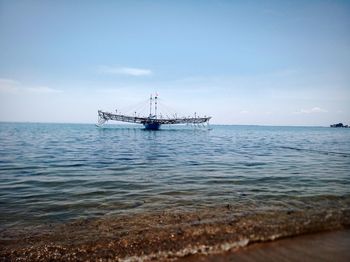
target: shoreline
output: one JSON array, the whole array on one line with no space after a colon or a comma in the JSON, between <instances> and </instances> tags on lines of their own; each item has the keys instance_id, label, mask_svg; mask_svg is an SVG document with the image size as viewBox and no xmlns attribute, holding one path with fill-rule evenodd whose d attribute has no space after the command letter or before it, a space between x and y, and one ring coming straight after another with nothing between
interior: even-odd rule
<instances>
[{"instance_id":1,"label":"shoreline","mask_svg":"<svg viewBox=\"0 0 350 262\"><path fill-rule=\"evenodd\" d=\"M256 243L238 249L210 255L195 254L178 260L182 262L193 262L197 261L202 262L238 261L243 261L247 262L252 261L288 261L292 262L305 261L336 261L343 262L350 261L350 229L346 229L342 230L330 231L304 235L294 236L273 241L261 243Z\"/></svg>"},{"instance_id":2,"label":"shoreline","mask_svg":"<svg viewBox=\"0 0 350 262\"><path fill-rule=\"evenodd\" d=\"M242 209L229 205L188 212L170 210L161 212L105 217L97 219L86 219L51 227L45 226L30 230L2 230L0 234L0 256L5 261L19 260L32 261L43 260L41 261L54 260L59 261L74 260L81 261L102 259L116 261L170 260L189 257L199 253L210 256L224 253L229 250L237 250L263 242L269 242L279 239L334 230L350 229L350 208L331 208L321 211L316 208L301 211L297 210L256 210Z\"/></svg>"}]
</instances>

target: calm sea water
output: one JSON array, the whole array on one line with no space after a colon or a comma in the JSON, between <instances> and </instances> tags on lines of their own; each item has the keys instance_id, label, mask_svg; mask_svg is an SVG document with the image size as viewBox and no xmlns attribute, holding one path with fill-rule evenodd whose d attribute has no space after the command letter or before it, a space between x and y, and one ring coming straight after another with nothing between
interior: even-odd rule
<instances>
[{"instance_id":1,"label":"calm sea water","mask_svg":"<svg viewBox=\"0 0 350 262\"><path fill-rule=\"evenodd\" d=\"M336 129L317 127L272 127L250 126L212 126L212 130L187 128L165 128L159 131L148 131L130 125L108 126L104 128L97 128L93 125L73 124L30 124L0 123L0 227L21 226L52 222L64 222L85 217L89 218L122 213L153 211L168 208L187 210L230 203L240 204L244 206L254 205L261 210L275 208L288 208L305 199L327 199L350 196L350 129Z\"/></svg>"}]
</instances>

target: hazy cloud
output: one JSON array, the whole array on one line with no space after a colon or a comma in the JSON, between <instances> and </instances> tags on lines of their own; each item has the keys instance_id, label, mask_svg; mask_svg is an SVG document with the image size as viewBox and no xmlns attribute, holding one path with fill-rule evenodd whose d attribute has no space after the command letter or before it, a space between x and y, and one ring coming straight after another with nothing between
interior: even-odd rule
<instances>
[{"instance_id":1,"label":"hazy cloud","mask_svg":"<svg viewBox=\"0 0 350 262\"><path fill-rule=\"evenodd\" d=\"M152 70L148 69L137 68L125 67L116 67L104 66L100 66L98 71L103 74L118 75L137 76L148 76L153 74Z\"/></svg>"},{"instance_id":2,"label":"hazy cloud","mask_svg":"<svg viewBox=\"0 0 350 262\"><path fill-rule=\"evenodd\" d=\"M19 90L18 89L19 82L15 80L11 79L0 78L0 92L3 93L15 93Z\"/></svg>"},{"instance_id":3,"label":"hazy cloud","mask_svg":"<svg viewBox=\"0 0 350 262\"><path fill-rule=\"evenodd\" d=\"M64 91L60 90L51 88L43 86L44 87L35 87L25 88L24 90L28 92L35 93L43 93L41 94L47 93L45 94L50 93L61 93Z\"/></svg>"},{"instance_id":4,"label":"hazy cloud","mask_svg":"<svg viewBox=\"0 0 350 262\"><path fill-rule=\"evenodd\" d=\"M310 109L302 109L295 112L295 113L300 114L305 114L320 113L324 113L328 112L328 111L319 107L314 107Z\"/></svg>"},{"instance_id":5,"label":"hazy cloud","mask_svg":"<svg viewBox=\"0 0 350 262\"><path fill-rule=\"evenodd\" d=\"M60 93L64 91L60 90L43 86L35 87L26 87L22 85L19 81L11 79L0 78L0 92L3 93L17 94L30 93L44 94L53 93Z\"/></svg>"},{"instance_id":6,"label":"hazy cloud","mask_svg":"<svg viewBox=\"0 0 350 262\"><path fill-rule=\"evenodd\" d=\"M4 84L10 85L14 85L19 84L19 82L15 80L12 79L0 78L0 85L6 85Z\"/></svg>"}]
</instances>

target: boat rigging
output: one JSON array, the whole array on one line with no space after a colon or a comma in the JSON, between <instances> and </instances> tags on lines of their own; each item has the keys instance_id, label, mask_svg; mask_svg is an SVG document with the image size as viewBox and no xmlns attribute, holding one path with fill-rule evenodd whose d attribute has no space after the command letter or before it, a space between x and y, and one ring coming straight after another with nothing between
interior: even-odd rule
<instances>
[{"instance_id":1,"label":"boat rigging","mask_svg":"<svg viewBox=\"0 0 350 262\"><path fill-rule=\"evenodd\" d=\"M209 127L209 121L212 117L203 116L205 117L200 117L195 113L194 117L180 117L179 119L175 113L173 118L169 117L163 117L162 115L158 115L158 96L157 94L153 97L151 94L149 101L149 116L145 117L136 116L136 111L134 116L126 115L122 114L118 114L118 111L115 113L106 112L98 109L98 126L101 126L110 120L132 123L141 124L148 130L158 130L162 125L183 124L190 124L196 126L207 124ZM154 114L152 114L152 110L154 107Z\"/></svg>"}]
</instances>

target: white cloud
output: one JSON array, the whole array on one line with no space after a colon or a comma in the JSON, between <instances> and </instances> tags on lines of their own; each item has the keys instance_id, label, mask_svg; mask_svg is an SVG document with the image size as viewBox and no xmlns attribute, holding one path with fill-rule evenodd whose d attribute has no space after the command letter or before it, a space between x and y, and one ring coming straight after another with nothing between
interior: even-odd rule
<instances>
[{"instance_id":1,"label":"white cloud","mask_svg":"<svg viewBox=\"0 0 350 262\"><path fill-rule=\"evenodd\" d=\"M148 76L153 74L153 72L149 69L134 68L128 67L116 67L104 66L100 66L98 72L104 74L120 75L137 76Z\"/></svg>"},{"instance_id":2,"label":"white cloud","mask_svg":"<svg viewBox=\"0 0 350 262\"><path fill-rule=\"evenodd\" d=\"M295 112L293 113L300 114L307 114L320 113L324 113L328 112L327 110L323 109L322 109L319 107L314 107L310 109L302 109Z\"/></svg>"}]
</instances>

